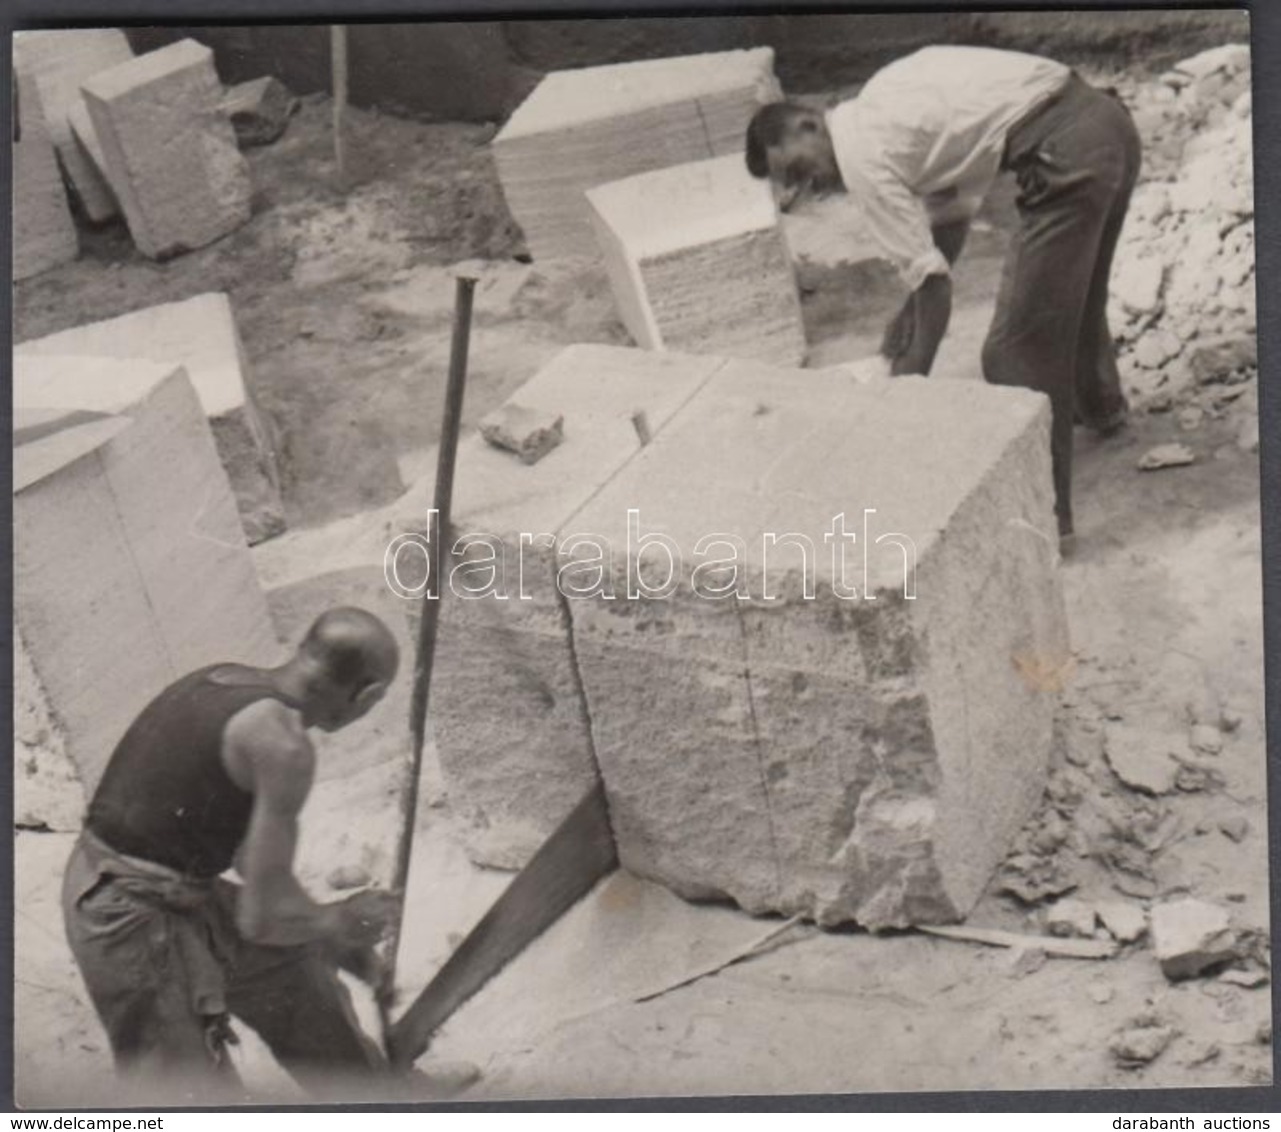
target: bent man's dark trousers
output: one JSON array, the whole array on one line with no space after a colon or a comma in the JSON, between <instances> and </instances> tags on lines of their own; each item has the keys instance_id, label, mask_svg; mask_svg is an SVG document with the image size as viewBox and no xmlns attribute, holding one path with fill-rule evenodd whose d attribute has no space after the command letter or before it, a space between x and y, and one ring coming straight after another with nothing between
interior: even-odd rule
<instances>
[{"instance_id":1,"label":"bent man's dark trousers","mask_svg":"<svg viewBox=\"0 0 1281 1132\"><path fill-rule=\"evenodd\" d=\"M96 1011L108 1034L117 1067L150 1096L155 1089L211 1100L239 1083L221 1045L227 1014L240 1018L260 1035L284 1068L311 1092L326 1092L386 1067L380 1051L361 1029L334 961L315 947L267 947L245 940L234 925L238 886L222 880L194 881L162 866L119 855L86 832L70 858L64 878L63 911L68 939Z\"/></svg>"},{"instance_id":2,"label":"bent man's dark trousers","mask_svg":"<svg viewBox=\"0 0 1281 1132\"><path fill-rule=\"evenodd\" d=\"M1126 410L1106 315L1109 278L1115 249L1140 165L1140 141L1131 116L1117 99L1073 76L1064 91L1009 131L1003 167L1015 172L1019 187L1017 203L1021 222L1005 263L994 320L982 354L984 376L990 383L1028 387L1048 394L1052 405L1052 451L1056 509L1061 534L1072 532L1071 477L1074 419L1103 429Z\"/></svg>"}]
</instances>

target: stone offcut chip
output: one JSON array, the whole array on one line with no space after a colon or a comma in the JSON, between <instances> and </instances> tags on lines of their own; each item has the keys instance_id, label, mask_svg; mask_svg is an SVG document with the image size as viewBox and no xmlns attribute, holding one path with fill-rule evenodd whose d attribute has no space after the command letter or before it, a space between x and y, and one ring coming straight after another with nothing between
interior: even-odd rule
<instances>
[{"instance_id":1,"label":"stone offcut chip","mask_svg":"<svg viewBox=\"0 0 1281 1132\"><path fill-rule=\"evenodd\" d=\"M526 464L534 464L563 441L564 416L548 411L538 411L513 402L509 402L481 420L479 427L482 436L492 445L514 453Z\"/></svg>"}]
</instances>

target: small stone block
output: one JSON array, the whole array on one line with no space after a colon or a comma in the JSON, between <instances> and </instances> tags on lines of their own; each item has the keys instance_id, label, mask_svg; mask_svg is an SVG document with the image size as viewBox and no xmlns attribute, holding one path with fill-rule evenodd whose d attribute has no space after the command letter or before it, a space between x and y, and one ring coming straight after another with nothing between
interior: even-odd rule
<instances>
[{"instance_id":1,"label":"small stone block","mask_svg":"<svg viewBox=\"0 0 1281 1132\"><path fill-rule=\"evenodd\" d=\"M479 425L480 432L491 445L514 453L527 465L535 464L563 441L564 433L564 417L547 412L539 412L513 402L509 402L483 419Z\"/></svg>"}]
</instances>

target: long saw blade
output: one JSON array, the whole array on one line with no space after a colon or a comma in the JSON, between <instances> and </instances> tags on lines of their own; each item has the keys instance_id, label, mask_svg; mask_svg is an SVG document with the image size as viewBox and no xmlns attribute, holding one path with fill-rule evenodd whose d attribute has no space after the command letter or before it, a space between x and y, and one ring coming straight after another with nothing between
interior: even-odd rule
<instances>
[{"instance_id":1,"label":"long saw blade","mask_svg":"<svg viewBox=\"0 0 1281 1132\"><path fill-rule=\"evenodd\" d=\"M597 782L535 854L387 1034L387 1052L394 1067L406 1068L425 1052L434 1032L461 1006L617 865L618 859L602 785Z\"/></svg>"}]
</instances>

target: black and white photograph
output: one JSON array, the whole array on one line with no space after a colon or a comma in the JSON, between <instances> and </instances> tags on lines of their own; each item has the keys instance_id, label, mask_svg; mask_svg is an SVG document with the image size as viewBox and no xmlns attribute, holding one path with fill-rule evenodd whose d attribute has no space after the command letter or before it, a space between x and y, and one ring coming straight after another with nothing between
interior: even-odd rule
<instances>
[{"instance_id":1,"label":"black and white photograph","mask_svg":"<svg viewBox=\"0 0 1281 1132\"><path fill-rule=\"evenodd\" d=\"M1207 1110L1273 1081L1262 530L1251 14L1245 9L984 10L418 18L203 23L175 9L173 22L21 23L12 44L13 1096L18 1108L48 1111L953 1093L1205 1089Z\"/></svg>"}]
</instances>

